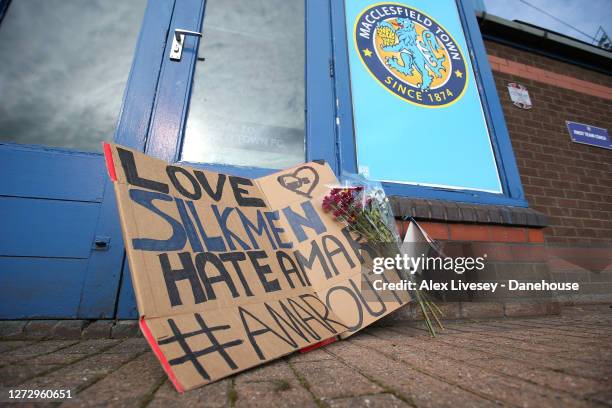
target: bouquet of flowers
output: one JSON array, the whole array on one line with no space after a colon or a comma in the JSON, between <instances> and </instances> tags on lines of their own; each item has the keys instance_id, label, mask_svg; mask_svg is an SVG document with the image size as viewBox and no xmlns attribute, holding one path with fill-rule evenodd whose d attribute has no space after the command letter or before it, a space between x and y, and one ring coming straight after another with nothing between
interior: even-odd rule
<instances>
[{"instance_id":1,"label":"bouquet of flowers","mask_svg":"<svg viewBox=\"0 0 612 408\"><path fill-rule=\"evenodd\" d=\"M361 236L365 241L378 247L386 248L387 256L393 257L400 252L400 238L392 211L381 184L367 180L360 176L354 176L344 177L343 186L330 187L330 193L323 198L322 207L324 211L331 214L338 221L348 226L350 230ZM419 290L413 274L400 269L397 271L400 277L415 283L414 296L423 314L427 328L432 337L436 336L433 321L443 329L440 319L442 312L433 302L429 300L427 294Z\"/></svg>"}]
</instances>

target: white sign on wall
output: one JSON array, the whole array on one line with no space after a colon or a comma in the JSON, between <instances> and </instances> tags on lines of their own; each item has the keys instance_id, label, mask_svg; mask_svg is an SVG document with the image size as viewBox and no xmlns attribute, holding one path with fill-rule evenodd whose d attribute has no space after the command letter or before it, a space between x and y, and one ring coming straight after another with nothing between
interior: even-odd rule
<instances>
[{"instance_id":1,"label":"white sign on wall","mask_svg":"<svg viewBox=\"0 0 612 408\"><path fill-rule=\"evenodd\" d=\"M516 83L509 83L507 87L509 92L510 97L514 105L522 109L532 109L532 103L528 91L523 85Z\"/></svg>"}]
</instances>

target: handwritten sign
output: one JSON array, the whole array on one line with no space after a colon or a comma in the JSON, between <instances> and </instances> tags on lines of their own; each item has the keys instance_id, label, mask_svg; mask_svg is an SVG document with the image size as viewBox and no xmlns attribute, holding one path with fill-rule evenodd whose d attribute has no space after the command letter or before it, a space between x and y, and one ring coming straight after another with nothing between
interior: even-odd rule
<instances>
[{"instance_id":1,"label":"handwritten sign","mask_svg":"<svg viewBox=\"0 0 612 408\"><path fill-rule=\"evenodd\" d=\"M363 263L368 260L358 237L321 210L321 202L330 185L337 182L329 166L321 162L313 162L257 179L250 179L170 164L120 146L107 144L105 150L109 173L114 182L123 233L143 332L177 390L188 390L205 384L336 336L348 336L410 301L407 292L397 292L389 299L365 297L364 290L372 291ZM389 273L383 277L393 282L400 279L396 273Z\"/></svg>"}]
</instances>

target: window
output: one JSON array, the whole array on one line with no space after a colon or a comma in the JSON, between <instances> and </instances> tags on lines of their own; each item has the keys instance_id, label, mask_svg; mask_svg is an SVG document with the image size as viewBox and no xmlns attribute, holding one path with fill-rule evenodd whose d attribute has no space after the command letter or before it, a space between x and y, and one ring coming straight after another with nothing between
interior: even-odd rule
<instances>
[{"instance_id":1,"label":"window","mask_svg":"<svg viewBox=\"0 0 612 408\"><path fill-rule=\"evenodd\" d=\"M11 2L0 24L0 93L2 99L0 106L0 141L71 148L89 151L101 151L101 140L112 140L145 7L147 0L120 1L92 0L85 2L78 0L20 0Z\"/></svg>"},{"instance_id":2,"label":"window","mask_svg":"<svg viewBox=\"0 0 612 408\"><path fill-rule=\"evenodd\" d=\"M351 101L348 114L345 103L345 117L353 119L348 123L341 124L342 168L383 182L391 194L475 202L526 205L499 102L471 2L444 0L433 2L408 1L400 3L382 3L371 0L345 1L341 17L334 20L342 29L347 53L345 58L339 57L340 75L351 87L339 96Z\"/></svg>"},{"instance_id":3,"label":"window","mask_svg":"<svg viewBox=\"0 0 612 408\"><path fill-rule=\"evenodd\" d=\"M304 68L305 59L304 36L305 31L304 0L270 0L260 1L242 0L222 1L207 1L200 52L202 58L197 63L181 157L183 161L270 168L288 167L304 162L305 87Z\"/></svg>"}]
</instances>

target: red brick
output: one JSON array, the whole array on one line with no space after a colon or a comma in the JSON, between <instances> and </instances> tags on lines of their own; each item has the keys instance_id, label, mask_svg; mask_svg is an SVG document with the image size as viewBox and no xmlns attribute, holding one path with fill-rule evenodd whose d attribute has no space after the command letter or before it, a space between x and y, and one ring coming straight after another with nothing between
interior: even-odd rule
<instances>
[{"instance_id":1,"label":"red brick","mask_svg":"<svg viewBox=\"0 0 612 408\"><path fill-rule=\"evenodd\" d=\"M511 251L510 246L505 243L489 242L478 242L471 245L473 253L475 257L487 255L486 256L488 262L503 261L507 262L510 261L514 261L513 256Z\"/></svg>"},{"instance_id":2,"label":"red brick","mask_svg":"<svg viewBox=\"0 0 612 408\"><path fill-rule=\"evenodd\" d=\"M488 241L489 239L488 227L479 225L453 224L449 224L450 232L450 237L452 240L463 241Z\"/></svg>"},{"instance_id":3,"label":"red brick","mask_svg":"<svg viewBox=\"0 0 612 408\"><path fill-rule=\"evenodd\" d=\"M533 242L542 243L544 242L544 234L542 229L537 229L529 228L528 230L527 228L529 242Z\"/></svg>"},{"instance_id":4,"label":"red brick","mask_svg":"<svg viewBox=\"0 0 612 408\"><path fill-rule=\"evenodd\" d=\"M546 262L548 259L548 254L544 245L536 244L527 244L523 245L512 245L511 250L514 260L524 262Z\"/></svg>"},{"instance_id":5,"label":"red brick","mask_svg":"<svg viewBox=\"0 0 612 408\"><path fill-rule=\"evenodd\" d=\"M449 234L448 225L443 223L429 222L421 222L420 224L430 237L434 239L446 240L449 239Z\"/></svg>"},{"instance_id":6,"label":"red brick","mask_svg":"<svg viewBox=\"0 0 612 408\"><path fill-rule=\"evenodd\" d=\"M527 242L527 237L525 228L510 227L498 226L489 226L490 237L491 241L502 242Z\"/></svg>"},{"instance_id":7,"label":"red brick","mask_svg":"<svg viewBox=\"0 0 612 408\"><path fill-rule=\"evenodd\" d=\"M546 315L548 310L547 303L530 300L521 300L523 301L509 302L505 304L505 316L509 317L526 316L537 316Z\"/></svg>"},{"instance_id":8,"label":"red brick","mask_svg":"<svg viewBox=\"0 0 612 408\"><path fill-rule=\"evenodd\" d=\"M407 226L407 222L399 220L396 220L396 226L400 234L401 239L403 239L404 236L406 231Z\"/></svg>"},{"instance_id":9,"label":"red brick","mask_svg":"<svg viewBox=\"0 0 612 408\"><path fill-rule=\"evenodd\" d=\"M461 302L461 316L468 319L502 317L504 313L504 307L503 303L491 302Z\"/></svg>"},{"instance_id":10,"label":"red brick","mask_svg":"<svg viewBox=\"0 0 612 408\"><path fill-rule=\"evenodd\" d=\"M557 200L560 207L571 208L578 208L578 203L576 200L566 199L561 198Z\"/></svg>"},{"instance_id":11,"label":"red brick","mask_svg":"<svg viewBox=\"0 0 612 408\"><path fill-rule=\"evenodd\" d=\"M489 62L492 63L496 63L499 65L508 65L508 60L496 56L488 55Z\"/></svg>"}]
</instances>

